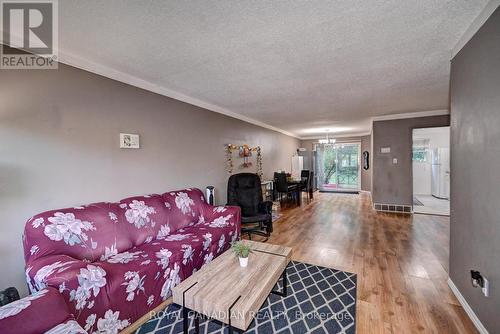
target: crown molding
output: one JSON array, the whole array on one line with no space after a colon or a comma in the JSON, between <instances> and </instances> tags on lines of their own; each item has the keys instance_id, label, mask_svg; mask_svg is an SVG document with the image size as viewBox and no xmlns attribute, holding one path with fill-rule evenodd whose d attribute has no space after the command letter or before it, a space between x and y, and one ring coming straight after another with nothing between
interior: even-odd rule
<instances>
[{"instance_id":1,"label":"crown molding","mask_svg":"<svg viewBox=\"0 0 500 334\"><path fill-rule=\"evenodd\" d=\"M238 114L227 109L178 92L153 83L110 67L93 62L63 50L59 48L58 53L58 62L76 68L114 80L158 94L214 112L218 113L261 127L281 133L294 138L300 139L301 138L292 133L257 120ZM3 30L0 28L0 44L9 45L3 41Z\"/></svg>"},{"instance_id":2,"label":"crown molding","mask_svg":"<svg viewBox=\"0 0 500 334\"><path fill-rule=\"evenodd\" d=\"M107 66L96 63L59 49L59 62L83 70L124 83L133 86L177 100L224 115L264 128L275 131L294 138L301 139L297 135L266 123L239 114L217 105L198 99L164 87Z\"/></svg>"},{"instance_id":3,"label":"crown molding","mask_svg":"<svg viewBox=\"0 0 500 334\"><path fill-rule=\"evenodd\" d=\"M473 21L459 40L451 52L451 59L453 59L467 43L477 32L487 20L500 5L500 0L490 0L490 1L481 12Z\"/></svg>"},{"instance_id":4,"label":"crown molding","mask_svg":"<svg viewBox=\"0 0 500 334\"><path fill-rule=\"evenodd\" d=\"M392 114L372 117L372 121L377 121L394 120L401 119L414 118L425 117L434 116L449 115L450 111L446 109L441 109L443 110L435 110L427 111L413 112L396 114Z\"/></svg>"},{"instance_id":5,"label":"crown molding","mask_svg":"<svg viewBox=\"0 0 500 334\"><path fill-rule=\"evenodd\" d=\"M111 67L99 64L60 49L58 50L58 62L76 68L108 78L164 96L186 103L214 112L228 116L257 126L281 133L288 136L301 140L314 140L323 138L324 136L301 137L283 129L271 125L239 114L217 105L198 99L164 87L124 72L115 69ZM372 121L393 120L398 119L446 115L450 113L449 110L434 110L427 111L404 113L371 117ZM371 135L371 129L369 131L354 133L332 134L335 138L358 137ZM4 42L0 35L0 43Z\"/></svg>"}]
</instances>

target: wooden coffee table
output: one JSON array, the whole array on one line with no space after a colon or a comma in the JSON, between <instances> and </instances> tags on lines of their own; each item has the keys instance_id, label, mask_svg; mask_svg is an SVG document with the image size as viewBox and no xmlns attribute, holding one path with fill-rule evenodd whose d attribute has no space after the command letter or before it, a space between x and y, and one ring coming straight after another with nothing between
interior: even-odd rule
<instances>
[{"instance_id":1,"label":"wooden coffee table","mask_svg":"<svg viewBox=\"0 0 500 334\"><path fill-rule=\"evenodd\" d=\"M282 296L286 296L287 285L286 268L291 259L292 249L288 247L256 242L246 240L242 242L250 245L253 250L249 257L248 267L244 268L240 267L238 258L232 252L228 250L181 283L173 288L173 302L183 307L183 317L184 333L188 333L190 311L194 312L196 333L199 333L199 322L200 314L211 319L216 319L229 326L229 330L231 334L234 328L245 331L270 293L275 293ZM281 276L283 280L283 288L281 292L272 290Z\"/></svg>"}]
</instances>

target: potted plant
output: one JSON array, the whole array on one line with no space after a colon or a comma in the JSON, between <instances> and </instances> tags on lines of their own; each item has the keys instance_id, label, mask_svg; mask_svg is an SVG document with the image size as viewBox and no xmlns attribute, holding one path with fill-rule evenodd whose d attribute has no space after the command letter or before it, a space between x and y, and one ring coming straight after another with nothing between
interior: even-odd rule
<instances>
[{"instance_id":1,"label":"potted plant","mask_svg":"<svg viewBox=\"0 0 500 334\"><path fill-rule=\"evenodd\" d=\"M240 265L242 267L247 267L248 263L248 258L250 253L253 253L251 248L250 246L245 244L240 241L239 241L232 244L232 249L235 254L239 259Z\"/></svg>"}]
</instances>

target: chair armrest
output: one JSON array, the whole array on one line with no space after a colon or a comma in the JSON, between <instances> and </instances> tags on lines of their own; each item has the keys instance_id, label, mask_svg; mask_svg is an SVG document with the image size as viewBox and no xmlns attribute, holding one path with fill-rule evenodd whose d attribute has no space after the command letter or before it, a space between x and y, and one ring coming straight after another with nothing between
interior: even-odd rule
<instances>
[{"instance_id":1,"label":"chair armrest","mask_svg":"<svg viewBox=\"0 0 500 334\"><path fill-rule=\"evenodd\" d=\"M265 201L260 203L259 202L258 208L259 212L266 213L266 214L270 214L272 213L272 209L273 203L272 201Z\"/></svg>"},{"instance_id":2,"label":"chair armrest","mask_svg":"<svg viewBox=\"0 0 500 334\"><path fill-rule=\"evenodd\" d=\"M79 328L80 332L76 331L74 333L85 333L81 327L77 325L62 296L57 289L49 287L24 298L0 307L0 333L7 334L28 334L43 333L49 331L55 327L64 323L69 323L73 329Z\"/></svg>"}]
</instances>

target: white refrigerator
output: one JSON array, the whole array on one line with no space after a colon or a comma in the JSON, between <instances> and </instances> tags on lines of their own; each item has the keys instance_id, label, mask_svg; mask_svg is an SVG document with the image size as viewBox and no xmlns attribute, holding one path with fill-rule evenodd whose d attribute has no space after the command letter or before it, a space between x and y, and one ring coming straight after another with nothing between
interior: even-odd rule
<instances>
[{"instance_id":1,"label":"white refrigerator","mask_svg":"<svg viewBox=\"0 0 500 334\"><path fill-rule=\"evenodd\" d=\"M303 158L302 156L294 155L296 156L292 156L292 168L291 175L292 173L292 178L296 179L300 179L301 177L301 172L303 169Z\"/></svg>"},{"instance_id":2,"label":"white refrigerator","mask_svg":"<svg viewBox=\"0 0 500 334\"><path fill-rule=\"evenodd\" d=\"M436 148L432 150L431 164L431 191L433 196L438 198L445 199L449 199L450 195L450 169L449 148Z\"/></svg>"}]
</instances>

